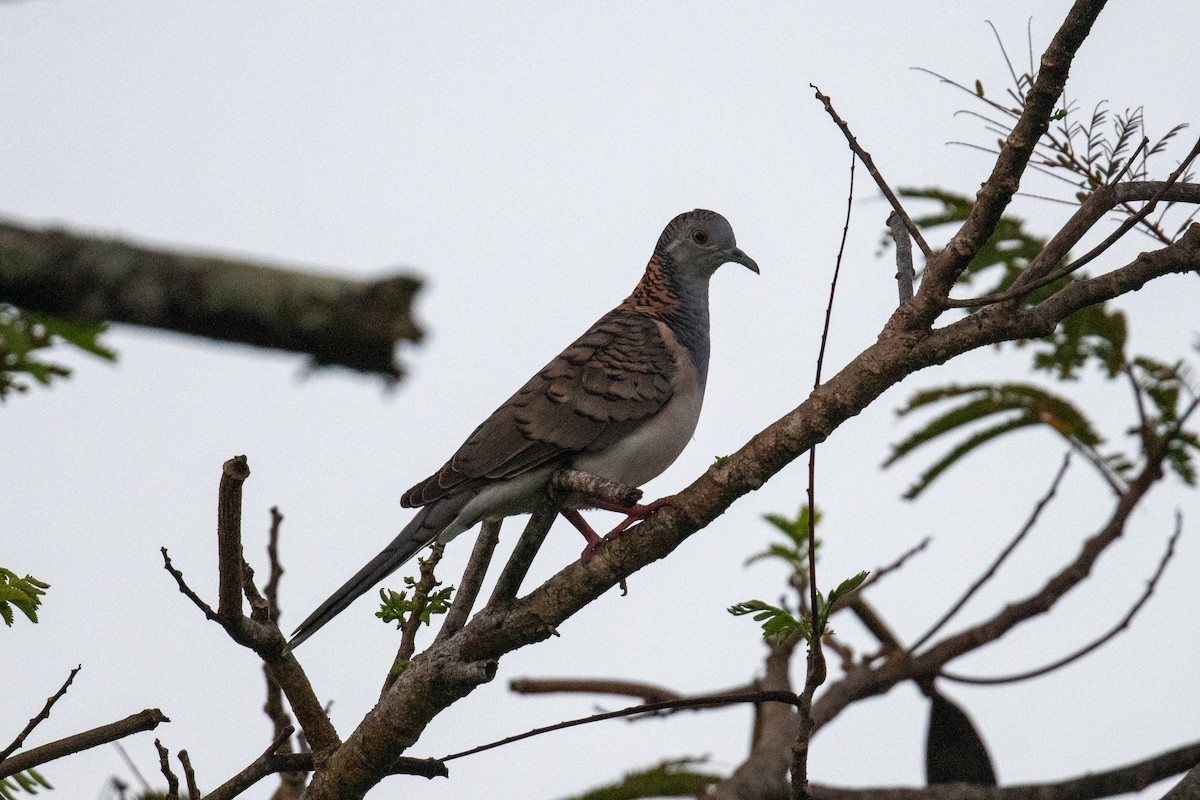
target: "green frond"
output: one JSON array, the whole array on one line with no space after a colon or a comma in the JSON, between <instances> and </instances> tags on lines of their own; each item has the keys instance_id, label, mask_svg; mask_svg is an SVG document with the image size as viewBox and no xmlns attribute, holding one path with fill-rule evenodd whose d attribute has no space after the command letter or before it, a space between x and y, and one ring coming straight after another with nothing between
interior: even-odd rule
<instances>
[{"instance_id":1,"label":"green frond","mask_svg":"<svg viewBox=\"0 0 1200 800\"><path fill-rule=\"evenodd\" d=\"M706 758L686 757L664 761L650 768L628 772L617 782L590 790L565 800L638 800L642 798L677 797L693 798L703 796L711 786L720 781L723 776L690 770L691 765L707 762Z\"/></svg>"}]
</instances>

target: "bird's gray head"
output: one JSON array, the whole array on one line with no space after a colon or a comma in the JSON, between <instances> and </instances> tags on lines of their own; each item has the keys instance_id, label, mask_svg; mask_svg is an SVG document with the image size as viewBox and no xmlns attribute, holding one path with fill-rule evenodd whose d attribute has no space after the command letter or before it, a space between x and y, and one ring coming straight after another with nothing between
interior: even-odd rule
<instances>
[{"instance_id":1,"label":"bird's gray head","mask_svg":"<svg viewBox=\"0 0 1200 800\"><path fill-rule=\"evenodd\" d=\"M676 268L694 270L707 279L723 263L732 262L741 264L755 272L759 272L757 263L737 247L732 227L724 217L713 211L698 209L678 215L668 224L659 239L655 252L667 258Z\"/></svg>"}]
</instances>

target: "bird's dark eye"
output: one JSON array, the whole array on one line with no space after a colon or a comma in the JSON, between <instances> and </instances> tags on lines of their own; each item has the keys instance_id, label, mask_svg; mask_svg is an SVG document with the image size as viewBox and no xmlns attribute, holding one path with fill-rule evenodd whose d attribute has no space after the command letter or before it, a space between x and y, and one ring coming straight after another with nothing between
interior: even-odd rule
<instances>
[{"instance_id":1,"label":"bird's dark eye","mask_svg":"<svg viewBox=\"0 0 1200 800\"><path fill-rule=\"evenodd\" d=\"M706 231L698 230L693 233L692 237L695 243L703 245L707 243L709 237Z\"/></svg>"}]
</instances>

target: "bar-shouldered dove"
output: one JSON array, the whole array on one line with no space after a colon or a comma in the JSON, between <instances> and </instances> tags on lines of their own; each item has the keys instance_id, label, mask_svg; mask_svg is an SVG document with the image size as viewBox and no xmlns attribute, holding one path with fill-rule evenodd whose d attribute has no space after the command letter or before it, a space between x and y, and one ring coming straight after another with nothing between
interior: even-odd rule
<instances>
[{"instance_id":1,"label":"bar-shouldered dove","mask_svg":"<svg viewBox=\"0 0 1200 800\"><path fill-rule=\"evenodd\" d=\"M699 209L676 216L663 230L640 283L629 297L593 325L485 420L441 469L406 492L400 503L421 509L391 543L320 606L297 628L289 646L295 647L436 538L444 543L480 522L533 511L544 498L553 473L571 467L628 486L639 486L661 474L678 456L692 436L700 414L709 363L709 281L722 264L735 261L758 273L757 263L737 247L732 227L719 213ZM563 512L578 527L583 519L570 507ZM581 528L592 547L596 537L585 524Z\"/></svg>"}]
</instances>

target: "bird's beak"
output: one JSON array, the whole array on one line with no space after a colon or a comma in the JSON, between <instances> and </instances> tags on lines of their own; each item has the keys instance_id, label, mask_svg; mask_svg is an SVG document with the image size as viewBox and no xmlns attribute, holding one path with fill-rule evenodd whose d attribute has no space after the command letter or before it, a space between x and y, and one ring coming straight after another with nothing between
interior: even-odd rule
<instances>
[{"instance_id":1,"label":"bird's beak","mask_svg":"<svg viewBox=\"0 0 1200 800\"><path fill-rule=\"evenodd\" d=\"M739 248L733 247L726 251L727 261L741 264L757 274L761 273L756 262Z\"/></svg>"}]
</instances>

